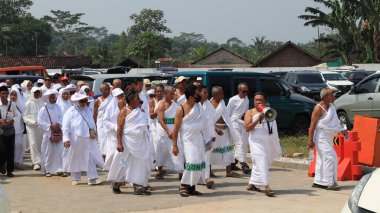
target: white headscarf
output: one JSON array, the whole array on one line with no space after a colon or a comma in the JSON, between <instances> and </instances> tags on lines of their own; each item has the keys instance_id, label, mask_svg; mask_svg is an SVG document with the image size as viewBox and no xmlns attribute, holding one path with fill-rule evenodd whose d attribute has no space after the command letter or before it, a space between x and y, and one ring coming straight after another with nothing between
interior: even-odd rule
<instances>
[{"instance_id":1,"label":"white headscarf","mask_svg":"<svg viewBox=\"0 0 380 213\"><path fill-rule=\"evenodd\" d=\"M27 86L29 82L32 82L29 80L25 80L21 83L21 87L23 91L25 99L28 100L30 98L31 94L31 90L28 90Z\"/></svg>"},{"instance_id":2,"label":"white headscarf","mask_svg":"<svg viewBox=\"0 0 380 213\"><path fill-rule=\"evenodd\" d=\"M11 93L14 92L12 91L16 92L17 96L16 102L15 103L18 109L19 110L23 113L25 105L25 101L26 102L22 95L20 91L17 87L13 87L12 85L11 90L10 94Z\"/></svg>"},{"instance_id":3,"label":"white headscarf","mask_svg":"<svg viewBox=\"0 0 380 213\"><path fill-rule=\"evenodd\" d=\"M68 109L72 106L72 101L71 103L70 98L66 100L65 101L62 97L63 93L70 93L70 90L65 88L59 91L59 94L57 98L57 103L59 106L62 112L63 115L66 111Z\"/></svg>"}]
</instances>

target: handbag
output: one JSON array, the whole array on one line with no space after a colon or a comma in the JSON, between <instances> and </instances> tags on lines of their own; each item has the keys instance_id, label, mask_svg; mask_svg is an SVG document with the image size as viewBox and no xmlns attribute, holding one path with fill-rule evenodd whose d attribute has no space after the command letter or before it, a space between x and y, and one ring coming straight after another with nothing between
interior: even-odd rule
<instances>
[{"instance_id":1,"label":"handbag","mask_svg":"<svg viewBox=\"0 0 380 213\"><path fill-rule=\"evenodd\" d=\"M5 136L10 136L15 135L15 131L14 126L3 126L2 128L1 126L2 132L2 134L0 135ZM10 109L11 105L12 102L9 102L9 105L7 111L6 116L7 118L8 113ZM6 122L6 118L5 118L4 122ZM1 112L0 114L0 119L1 117Z\"/></svg>"},{"instance_id":2,"label":"handbag","mask_svg":"<svg viewBox=\"0 0 380 213\"><path fill-rule=\"evenodd\" d=\"M51 132L50 139L52 143L57 143L61 141L62 141L62 131L60 128L58 131L54 131L52 130ZM53 125L50 115L50 114L46 106L45 107L46 109L49 117L50 123Z\"/></svg>"},{"instance_id":3,"label":"handbag","mask_svg":"<svg viewBox=\"0 0 380 213\"><path fill-rule=\"evenodd\" d=\"M97 139L98 136L96 131L94 129L90 128L90 127L88 123L84 117L77 108L78 107L75 107L86 123L89 128L89 131L90 139Z\"/></svg>"}]
</instances>

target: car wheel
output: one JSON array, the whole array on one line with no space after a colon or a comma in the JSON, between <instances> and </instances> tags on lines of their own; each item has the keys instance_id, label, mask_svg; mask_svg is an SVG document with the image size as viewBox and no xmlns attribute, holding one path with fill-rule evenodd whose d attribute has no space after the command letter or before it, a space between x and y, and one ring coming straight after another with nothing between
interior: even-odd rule
<instances>
[{"instance_id":1,"label":"car wheel","mask_svg":"<svg viewBox=\"0 0 380 213\"><path fill-rule=\"evenodd\" d=\"M292 132L295 134L306 134L308 131L308 127L309 129L310 122L309 118L303 115L298 115L294 118L292 128Z\"/></svg>"},{"instance_id":2,"label":"car wheel","mask_svg":"<svg viewBox=\"0 0 380 213\"><path fill-rule=\"evenodd\" d=\"M338 117L340 121L341 124L345 124L348 130L351 130L353 125L351 123L346 112L342 111L338 112Z\"/></svg>"}]
</instances>

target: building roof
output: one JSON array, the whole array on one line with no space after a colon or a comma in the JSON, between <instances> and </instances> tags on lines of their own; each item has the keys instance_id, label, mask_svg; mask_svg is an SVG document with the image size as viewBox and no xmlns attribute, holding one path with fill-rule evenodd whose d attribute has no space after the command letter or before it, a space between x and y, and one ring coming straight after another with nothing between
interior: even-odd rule
<instances>
[{"instance_id":1,"label":"building roof","mask_svg":"<svg viewBox=\"0 0 380 213\"><path fill-rule=\"evenodd\" d=\"M243 66L250 67L254 64L253 63L247 59L231 51L222 47L218 49L217 49L204 57L201 58L191 63L192 66L197 65L203 66L207 66L222 67L231 65L232 66ZM226 57L220 57L209 62L206 61L208 60L215 56L218 57L217 55L222 53L231 56L227 59ZM235 60L236 62L232 61Z\"/></svg>"},{"instance_id":2,"label":"building roof","mask_svg":"<svg viewBox=\"0 0 380 213\"><path fill-rule=\"evenodd\" d=\"M0 67L4 67L25 66L43 66L48 69L73 68L83 67L87 67L91 66L92 62L91 57L71 56L67 56L51 57L47 56L37 57L13 56L0 56Z\"/></svg>"},{"instance_id":3,"label":"building roof","mask_svg":"<svg viewBox=\"0 0 380 213\"><path fill-rule=\"evenodd\" d=\"M271 59L275 56L281 54L285 49L290 48L294 48L304 55L308 57L310 60L315 61L316 64L318 64L322 62L321 60L310 53L297 45L290 41L288 41L277 49L273 51L269 54L263 58L256 62L255 66L257 67L261 67L261 64Z\"/></svg>"}]
</instances>

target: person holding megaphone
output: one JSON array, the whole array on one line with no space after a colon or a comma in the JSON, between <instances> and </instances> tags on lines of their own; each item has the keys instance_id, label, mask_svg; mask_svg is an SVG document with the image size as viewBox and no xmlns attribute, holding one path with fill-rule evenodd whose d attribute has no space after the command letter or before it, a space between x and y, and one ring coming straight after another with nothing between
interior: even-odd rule
<instances>
[{"instance_id":1,"label":"person holding megaphone","mask_svg":"<svg viewBox=\"0 0 380 213\"><path fill-rule=\"evenodd\" d=\"M265 188L265 193L268 197L272 197L276 196L269 186L269 167L274 159L280 156L281 152L278 135L277 126L275 119L277 114L276 111L266 106L266 98L264 94L258 91L254 96L254 108L247 111L244 118L245 128L249 134L248 138L253 165L251 173L251 177L247 186L247 190L261 192L260 186Z\"/></svg>"}]
</instances>

